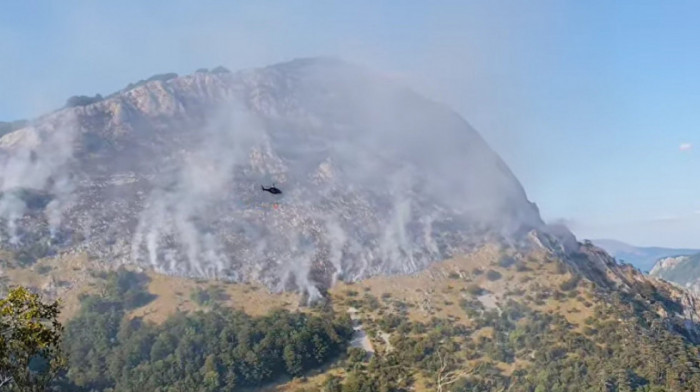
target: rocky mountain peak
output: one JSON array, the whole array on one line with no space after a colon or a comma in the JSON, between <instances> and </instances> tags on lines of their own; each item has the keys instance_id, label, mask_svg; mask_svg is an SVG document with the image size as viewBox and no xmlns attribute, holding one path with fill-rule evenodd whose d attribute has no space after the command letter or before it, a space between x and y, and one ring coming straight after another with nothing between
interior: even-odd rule
<instances>
[{"instance_id":1,"label":"rocky mountain peak","mask_svg":"<svg viewBox=\"0 0 700 392\"><path fill-rule=\"evenodd\" d=\"M666 257L659 259L650 271L650 275L654 277L663 279L684 288L688 289L696 294L700 293L700 254L695 254Z\"/></svg>"},{"instance_id":2,"label":"rocky mountain peak","mask_svg":"<svg viewBox=\"0 0 700 392\"><path fill-rule=\"evenodd\" d=\"M517 244L532 230L547 231L570 248L577 243L566 229L548 229L509 168L470 125L450 109L363 68L335 59L303 59L242 72L202 71L186 76L155 78L96 101L56 111L0 138L2 241L20 251L42 243L42 253L82 249L106 262L146 264L167 273L241 280L255 279L277 289L303 288L312 292L339 279L352 280L378 274L415 272L433 262L493 241ZM33 208L17 189L45 194L45 205ZM260 191L260 186L274 183L284 191L280 197Z\"/></svg>"}]
</instances>

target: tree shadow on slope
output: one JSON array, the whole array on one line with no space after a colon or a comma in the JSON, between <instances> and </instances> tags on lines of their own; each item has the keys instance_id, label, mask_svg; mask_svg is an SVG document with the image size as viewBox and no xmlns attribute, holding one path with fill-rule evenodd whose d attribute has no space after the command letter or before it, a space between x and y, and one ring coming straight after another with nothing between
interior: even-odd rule
<instances>
[{"instance_id":1,"label":"tree shadow on slope","mask_svg":"<svg viewBox=\"0 0 700 392\"><path fill-rule=\"evenodd\" d=\"M112 299L122 303L125 310L129 310L141 307L153 301L157 296L149 292L147 287L150 279L146 274L127 270L121 266L118 270L114 271L98 273L97 276L105 280L102 292L103 296L107 299Z\"/></svg>"}]
</instances>

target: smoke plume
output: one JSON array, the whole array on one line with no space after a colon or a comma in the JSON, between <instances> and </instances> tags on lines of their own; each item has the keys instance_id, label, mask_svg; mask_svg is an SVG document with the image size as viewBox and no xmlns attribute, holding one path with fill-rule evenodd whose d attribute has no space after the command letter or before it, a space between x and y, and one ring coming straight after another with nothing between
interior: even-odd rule
<instances>
[{"instance_id":1,"label":"smoke plume","mask_svg":"<svg viewBox=\"0 0 700 392\"><path fill-rule=\"evenodd\" d=\"M507 167L472 128L454 112L368 70L334 59L301 59L241 73L204 73L148 84L81 110L81 121L104 126L86 130L96 142L95 157L72 155L76 128L63 121L52 130L28 129L21 135L8 134L1 141L12 153L3 160L2 189L33 188L50 190L52 199L44 209L49 227L58 228L66 215L88 232L87 249L107 259L121 253L128 262L148 265L162 272L236 280L257 279L275 289L305 291L311 300L320 296L320 288L342 280L353 280L377 274L414 272L435 261L469 249L493 236L513 237L522 229L542 226L537 209L527 201L523 189ZM28 209L15 194L6 194L0 201L0 216L6 220L9 232ZM284 193L274 196L259 189L275 183ZM28 146L9 148L18 139ZM69 164L78 159L80 170Z\"/></svg>"}]
</instances>

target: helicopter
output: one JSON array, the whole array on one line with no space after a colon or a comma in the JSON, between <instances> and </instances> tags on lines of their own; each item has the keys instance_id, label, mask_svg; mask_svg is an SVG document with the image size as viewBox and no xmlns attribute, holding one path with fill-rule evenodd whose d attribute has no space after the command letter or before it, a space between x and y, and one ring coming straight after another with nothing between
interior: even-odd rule
<instances>
[{"instance_id":1,"label":"helicopter","mask_svg":"<svg viewBox=\"0 0 700 392\"><path fill-rule=\"evenodd\" d=\"M261 185L261 189L264 191L266 191L272 194L281 194L282 192L280 189L276 188L274 183L273 182L273 186L268 188L265 188L265 187Z\"/></svg>"}]
</instances>

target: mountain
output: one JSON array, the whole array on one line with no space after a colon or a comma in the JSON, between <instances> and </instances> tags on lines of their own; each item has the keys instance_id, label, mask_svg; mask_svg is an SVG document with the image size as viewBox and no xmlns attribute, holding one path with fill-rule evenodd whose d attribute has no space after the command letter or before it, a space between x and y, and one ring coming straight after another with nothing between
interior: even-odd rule
<instances>
[{"instance_id":1,"label":"mountain","mask_svg":"<svg viewBox=\"0 0 700 392\"><path fill-rule=\"evenodd\" d=\"M232 73L222 68L181 76L161 73L105 97L69 97L66 107L7 130L0 140L0 292L18 283L51 298L60 298L68 371L60 375L55 390L126 391L142 390L389 391L661 391L700 390L700 305L689 291L624 265L590 242L579 243L565 227L545 225L515 176L472 127L451 110L366 69L334 59L313 58ZM273 183L284 192L275 196L259 189Z\"/></svg>"},{"instance_id":2,"label":"mountain","mask_svg":"<svg viewBox=\"0 0 700 392\"><path fill-rule=\"evenodd\" d=\"M619 241L608 239L591 240L596 245L602 248L617 259L631 264L645 272L650 271L657 261L662 258L673 256L680 256L691 255L696 253L700 253L700 250L696 249L669 248L657 247L639 247L627 244Z\"/></svg>"},{"instance_id":3,"label":"mountain","mask_svg":"<svg viewBox=\"0 0 700 392\"><path fill-rule=\"evenodd\" d=\"M679 285L700 294L700 252L692 255L660 258L650 271L651 276L657 277Z\"/></svg>"},{"instance_id":4,"label":"mountain","mask_svg":"<svg viewBox=\"0 0 700 392\"><path fill-rule=\"evenodd\" d=\"M83 251L107 263L147 265L163 273L237 281L256 280L278 290L298 289L314 295L338 279L351 281L375 275L416 272L435 262L494 241L513 244L526 241L528 232L555 233L567 244L575 244L573 237L566 229L548 228L508 167L467 122L448 108L368 70L336 59L312 58L232 73L222 68L180 77L166 73L134 84L106 97L72 97L64 108L34 120L0 138L2 244L20 255L24 263L62 252ZM275 183L284 193L278 197L261 191L260 186Z\"/></svg>"}]
</instances>

